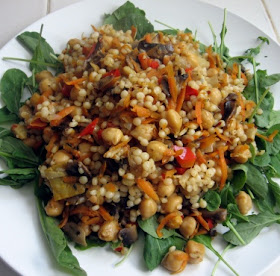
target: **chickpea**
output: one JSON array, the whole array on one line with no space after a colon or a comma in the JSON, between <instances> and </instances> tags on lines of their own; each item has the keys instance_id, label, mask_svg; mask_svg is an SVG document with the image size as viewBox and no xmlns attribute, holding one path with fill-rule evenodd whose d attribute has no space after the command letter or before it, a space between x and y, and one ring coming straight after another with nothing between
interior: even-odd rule
<instances>
[{"instance_id":1,"label":"chickpea","mask_svg":"<svg viewBox=\"0 0 280 276\"><path fill-rule=\"evenodd\" d=\"M67 152L64 150L60 150L58 151L53 155L52 162L56 164L61 163L61 164L65 164L70 160L72 156Z\"/></svg>"},{"instance_id":2,"label":"chickpea","mask_svg":"<svg viewBox=\"0 0 280 276\"><path fill-rule=\"evenodd\" d=\"M185 252L178 250L173 250L175 251L171 251L166 254L161 263L162 266L168 270L172 272L176 272L180 270L185 262L188 260L188 256Z\"/></svg>"},{"instance_id":3,"label":"chickpea","mask_svg":"<svg viewBox=\"0 0 280 276\"><path fill-rule=\"evenodd\" d=\"M237 163L246 163L251 156L252 156L248 145L247 144L245 145L238 145L233 151L230 155Z\"/></svg>"},{"instance_id":4,"label":"chickpea","mask_svg":"<svg viewBox=\"0 0 280 276\"><path fill-rule=\"evenodd\" d=\"M38 105L39 101L41 98L41 96L37 93L35 93L31 96L30 101L31 106L35 107L36 106Z\"/></svg>"},{"instance_id":5,"label":"chickpea","mask_svg":"<svg viewBox=\"0 0 280 276\"><path fill-rule=\"evenodd\" d=\"M24 144L30 147L32 147L36 144L37 140L34 138L29 138L31 137L24 139L23 142Z\"/></svg>"},{"instance_id":6,"label":"chickpea","mask_svg":"<svg viewBox=\"0 0 280 276\"><path fill-rule=\"evenodd\" d=\"M15 125L12 125L11 129L15 136L19 139L23 140L27 138L27 128L23 125L17 124L13 124Z\"/></svg>"},{"instance_id":7,"label":"chickpea","mask_svg":"<svg viewBox=\"0 0 280 276\"><path fill-rule=\"evenodd\" d=\"M207 71L207 76L210 77L216 76L218 74L218 70L215 68L209 68Z\"/></svg>"},{"instance_id":8,"label":"chickpea","mask_svg":"<svg viewBox=\"0 0 280 276\"><path fill-rule=\"evenodd\" d=\"M149 141L151 140L154 134L155 126L151 124L143 124L145 125L140 125L135 128L135 129L131 131L131 135L135 138L138 139L140 137Z\"/></svg>"},{"instance_id":9,"label":"chickpea","mask_svg":"<svg viewBox=\"0 0 280 276\"><path fill-rule=\"evenodd\" d=\"M189 240L186 247L186 252L188 253L189 257L189 263L194 264L196 264L202 261L205 253L205 247L203 244L195 242L196 241Z\"/></svg>"},{"instance_id":10,"label":"chickpea","mask_svg":"<svg viewBox=\"0 0 280 276\"><path fill-rule=\"evenodd\" d=\"M211 112L207 111L208 110L203 109L201 113L202 125L202 126L204 129L208 129L212 127L214 123L214 118Z\"/></svg>"},{"instance_id":11,"label":"chickpea","mask_svg":"<svg viewBox=\"0 0 280 276\"><path fill-rule=\"evenodd\" d=\"M24 105L19 109L19 113L20 117L22 117L25 121L30 119L32 116L32 112L31 108L26 105Z\"/></svg>"},{"instance_id":12,"label":"chickpea","mask_svg":"<svg viewBox=\"0 0 280 276\"><path fill-rule=\"evenodd\" d=\"M180 206L181 205L183 201L182 197L177 195L178 194L172 194L168 199L167 203L163 203L162 205L162 209L167 213L171 213L178 210L178 206Z\"/></svg>"},{"instance_id":13,"label":"chickpea","mask_svg":"<svg viewBox=\"0 0 280 276\"><path fill-rule=\"evenodd\" d=\"M112 241L117 239L117 237L119 230L119 226L117 221L115 220L111 220L113 221L108 221L104 222L104 223L100 228L98 232L98 236L101 240L108 241Z\"/></svg>"},{"instance_id":14,"label":"chickpea","mask_svg":"<svg viewBox=\"0 0 280 276\"><path fill-rule=\"evenodd\" d=\"M254 127L251 127L245 130L245 133L247 137L247 141L250 143L254 141L255 141L255 135L257 131L257 128L253 126Z\"/></svg>"},{"instance_id":15,"label":"chickpea","mask_svg":"<svg viewBox=\"0 0 280 276\"><path fill-rule=\"evenodd\" d=\"M79 149L81 153L88 153L90 152L91 144L84 142L79 144Z\"/></svg>"},{"instance_id":16,"label":"chickpea","mask_svg":"<svg viewBox=\"0 0 280 276\"><path fill-rule=\"evenodd\" d=\"M143 198L141 202L139 207L140 213L142 217L143 220L147 219L151 217L155 214L156 214L157 210L157 204L153 199L149 198Z\"/></svg>"},{"instance_id":17,"label":"chickpea","mask_svg":"<svg viewBox=\"0 0 280 276\"><path fill-rule=\"evenodd\" d=\"M73 48L76 44L80 44L80 40L75 38L74 39L70 39L68 42L69 46Z\"/></svg>"},{"instance_id":18,"label":"chickpea","mask_svg":"<svg viewBox=\"0 0 280 276\"><path fill-rule=\"evenodd\" d=\"M198 56L196 54L189 52L188 53L186 57L188 62L190 63L191 67L195 68L196 67L199 65Z\"/></svg>"},{"instance_id":19,"label":"chickpea","mask_svg":"<svg viewBox=\"0 0 280 276\"><path fill-rule=\"evenodd\" d=\"M182 213L178 212L178 215L173 218L172 219L168 221L167 226L168 227L171 229L176 229L180 228L181 225L183 221L182 217Z\"/></svg>"},{"instance_id":20,"label":"chickpea","mask_svg":"<svg viewBox=\"0 0 280 276\"><path fill-rule=\"evenodd\" d=\"M238 195L236 197L236 202L241 213L242 214L244 215L247 214L252 207L252 200L250 196L245 192L244 191L240 191Z\"/></svg>"},{"instance_id":21,"label":"chickpea","mask_svg":"<svg viewBox=\"0 0 280 276\"><path fill-rule=\"evenodd\" d=\"M179 230L182 235L186 238L188 239L194 232L196 228L197 224L196 220L192 217L190 216L188 216L184 218Z\"/></svg>"},{"instance_id":22,"label":"chickpea","mask_svg":"<svg viewBox=\"0 0 280 276\"><path fill-rule=\"evenodd\" d=\"M211 102L216 105L218 106L220 103L222 99L222 96L220 90L216 88L215 88L211 89L209 96L210 100L210 102ZM208 72L210 70L209 68Z\"/></svg>"},{"instance_id":23,"label":"chickpea","mask_svg":"<svg viewBox=\"0 0 280 276\"><path fill-rule=\"evenodd\" d=\"M159 141L152 141L148 144L147 149L147 151L152 159L156 162L162 160L164 152L167 150L167 145Z\"/></svg>"},{"instance_id":24,"label":"chickpea","mask_svg":"<svg viewBox=\"0 0 280 276\"><path fill-rule=\"evenodd\" d=\"M36 82L38 83L45 79L49 79L53 78L53 76L51 72L46 70L42 71L36 74L35 77Z\"/></svg>"},{"instance_id":25,"label":"chickpea","mask_svg":"<svg viewBox=\"0 0 280 276\"><path fill-rule=\"evenodd\" d=\"M54 217L61 215L63 211L64 207L64 205L62 201L55 201L53 197L52 199L48 201L47 205L45 207L46 214L49 216Z\"/></svg>"},{"instance_id":26,"label":"chickpea","mask_svg":"<svg viewBox=\"0 0 280 276\"><path fill-rule=\"evenodd\" d=\"M117 145L121 140L123 136L123 132L119 129L115 128L107 128L102 131L102 136L103 140L109 144L110 145Z\"/></svg>"},{"instance_id":27,"label":"chickpea","mask_svg":"<svg viewBox=\"0 0 280 276\"><path fill-rule=\"evenodd\" d=\"M180 131L182 126L182 118L179 113L172 109L171 109L166 112L166 118L168 122L168 124L171 129L176 136Z\"/></svg>"},{"instance_id":28,"label":"chickpea","mask_svg":"<svg viewBox=\"0 0 280 276\"><path fill-rule=\"evenodd\" d=\"M159 186L158 184L158 188L157 192L160 197L168 197L172 195L174 193L175 189L175 185L173 183L171 184L165 184L164 182L160 182Z\"/></svg>"},{"instance_id":29,"label":"chickpea","mask_svg":"<svg viewBox=\"0 0 280 276\"><path fill-rule=\"evenodd\" d=\"M39 84L39 89L41 93L43 93L50 90L54 90L52 88L54 84L56 84L55 80L54 78L50 79L51 78L46 78L42 80Z\"/></svg>"}]
</instances>

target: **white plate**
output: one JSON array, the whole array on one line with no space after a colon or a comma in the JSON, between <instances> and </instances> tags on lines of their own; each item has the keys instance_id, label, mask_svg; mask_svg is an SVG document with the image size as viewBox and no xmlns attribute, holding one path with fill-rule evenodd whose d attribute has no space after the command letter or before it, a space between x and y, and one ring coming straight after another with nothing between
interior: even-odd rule
<instances>
[{"instance_id":1,"label":"white plate","mask_svg":"<svg viewBox=\"0 0 280 276\"><path fill-rule=\"evenodd\" d=\"M51 255L40 227L34 201L32 187L27 186L19 190L14 190L8 187L0 187L0 219L1 223L0 232L0 256L19 273L26 276L35 276L66 275L56 265ZM32 31L39 31L40 25L44 24L43 35L52 46L56 52L60 52L70 38L79 37L83 31L86 35L91 32L91 24L98 26L102 24L102 15L113 11L125 1L121 0L102 0L81 2L53 13L31 25L25 30ZM211 22L217 34L219 34L223 19L223 10L207 4L190 0L155 0L151 1L135 0L135 4L146 11L146 15L157 28L164 28L154 23L155 19L175 27L183 29L187 27L193 30L197 30L197 38L207 45L212 44L212 38L207 21ZM250 245L232 250L227 253L226 258L231 265L242 275L259 275L279 257L280 239L279 225L264 230ZM150 275L157 276L170 274L160 268L149 273L145 267L142 255L143 242L138 242L129 258L120 266L115 269L114 264L119 261L119 257L108 249L96 248L82 252L72 251L78 258L81 266L91 275L107 275L111 273L124 276L131 275ZM265 36L263 32L239 17L229 13L227 23L228 33L225 41L231 51L231 56L241 54L248 48L256 45L256 37ZM27 64L16 62L3 62L1 57L8 56L30 58L29 54L13 39L3 47L0 53L0 76L9 68L16 67L29 73ZM263 68L268 69L269 74L280 72L280 47L270 38L270 47L265 46L259 58ZM209 275L217 258L208 250L205 259L200 265L188 265L184 273L194 276ZM216 275L232 275L222 263ZM223 242L216 240L215 245L219 252L224 246ZM280 98L275 98L276 108L280 107ZM274 87L274 91L280 88L280 85Z\"/></svg>"}]
</instances>

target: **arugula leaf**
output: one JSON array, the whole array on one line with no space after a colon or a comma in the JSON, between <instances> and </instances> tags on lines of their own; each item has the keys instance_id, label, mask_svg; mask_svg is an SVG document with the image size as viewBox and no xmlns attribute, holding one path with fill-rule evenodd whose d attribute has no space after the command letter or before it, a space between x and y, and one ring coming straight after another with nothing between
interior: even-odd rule
<instances>
[{"instance_id":1,"label":"arugula leaf","mask_svg":"<svg viewBox=\"0 0 280 276\"><path fill-rule=\"evenodd\" d=\"M148 234L145 235L144 253L144 257L145 263L147 267L150 271L154 269L159 265L171 246L175 246L178 250L183 250L184 246L185 246L186 242L185 240L178 237L171 236L165 239L161 239L155 238L152 236Z\"/></svg>"},{"instance_id":2,"label":"arugula leaf","mask_svg":"<svg viewBox=\"0 0 280 276\"><path fill-rule=\"evenodd\" d=\"M11 113L5 105L4 107L0 108L0 124L10 122L18 122L19 120L19 116L18 118L17 114Z\"/></svg>"},{"instance_id":3,"label":"arugula leaf","mask_svg":"<svg viewBox=\"0 0 280 276\"><path fill-rule=\"evenodd\" d=\"M232 185L231 185L228 183L222 190L220 194L221 200L221 206L225 208L226 208L228 204L233 203L235 203L235 199L232 191Z\"/></svg>"},{"instance_id":4,"label":"arugula leaf","mask_svg":"<svg viewBox=\"0 0 280 276\"><path fill-rule=\"evenodd\" d=\"M252 162L254 165L262 167L270 165L271 159L267 150L267 143L264 139L257 137L255 139L257 146L258 150L265 150L264 154L260 155L256 155L252 161Z\"/></svg>"},{"instance_id":5,"label":"arugula leaf","mask_svg":"<svg viewBox=\"0 0 280 276\"><path fill-rule=\"evenodd\" d=\"M280 110L272 110L270 114L269 123L268 128L269 128L276 124L280 124Z\"/></svg>"},{"instance_id":6,"label":"arugula leaf","mask_svg":"<svg viewBox=\"0 0 280 276\"><path fill-rule=\"evenodd\" d=\"M260 213L257 215L252 215L248 216L249 222L244 222L238 223L235 227L235 229L245 242L245 244L248 244L258 235L262 229L271 225L276 222L280 222L280 215L277 215L267 211L266 212ZM231 230L223 234L224 239L228 242L234 245L241 245L240 241L232 231Z\"/></svg>"},{"instance_id":7,"label":"arugula leaf","mask_svg":"<svg viewBox=\"0 0 280 276\"><path fill-rule=\"evenodd\" d=\"M20 101L22 96L22 92L27 78L26 74L22 71L18 69L13 68L6 71L3 76L0 83L1 96L3 101L6 105L7 108L11 113L18 114L18 113L20 106Z\"/></svg>"},{"instance_id":8,"label":"arugula leaf","mask_svg":"<svg viewBox=\"0 0 280 276\"><path fill-rule=\"evenodd\" d=\"M238 220L245 221L249 221L248 217L241 214L239 210L237 205L232 203L230 203L229 205L228 203L227 210L230 215Z\"/></svg>"},{"instance_id":9,"label":"arugula leaf","mask_svg":"<svg viewBox=\"0 0 280 276\"><path fill-rule=\"evenodd\" d=\"M137 32L136 37L138 39L142 38L146 33L154 32L154 28L152 24L146 19L144 11L140 9L135 7L134 4L129 1L126 2L126 3L121 6L111 14L105 14L104 24L112 24L115 29L117 30L121 30L125 31L130 30L133 25L137 28Z\"/></svg>"},{"instance_id":10,"label":"arugula leaf","mask_svg":"<svg viewBox=\"0 0 280 276\"><path fill-rule=\"evenodd\" d=\"M247 169L246 165L238 164L233 166L232 167L233 173L233 177L231 181L231 185L233 189L234 193L235 194L236 194L241 190L242 190L246 182L247 178L247 174L248 168Z\"/></svg>"},{"instance_id":11,"label":"arugula leaf","mask_svg":"<svg viewBox=\"0 0 280 276\"><path fill-rule=\"evenodd\" d=\"M212 190L208 190L204 196L204 199L207 203L207 210L212 211L214 211L218 209L221 203L221 199L220 195L216 192Z\"/></svg>"},{"instance_id":12,"label":"arugula leaf","mask_svg":"<svg viewBox=\"0 0 280 276\"><path fill-rule=\"evenodd\" d=\"M262 46L263 46L264 42L265 43L269 44L269 42L268 38L259 36L257 39L262 41L261 42L257 47L253 48L251 48L245 51L245 54L249 56L253 57L259 54Z\"/></svg>"},{"instance_id":13,"label":"arugula leaf","mask_svg":"<svg viewBox=\"0 0 280 276\"><path fill-rule=\"evenodd\" d=\"M156 214L148 219L144 220L140 219L140 218L137 220L138 224L143 231L155 238L160 239L165 239L171 236L176 235L181 236L173 229L169 229L163 228L161 231L163 235L161 238L157 235L156 230L158 226L157 218Z\"/></svg>"},{"instance_id":14,"label":"arugula leaf","mask_svg":"<svg viewBox=\"0 0 280 276\"><path fill-rule=\"evenodd\" d=\"M204 245L218 257L234 274L238 276L238 274L230 265L214 248L212 245L211 241L211 237L207 235L197 235L191 240L193 240Z\"/></svg>"},{"instance_id":15,"label":"arugula leaf","mask_svg":"<svg viewBox=\"0 0 280 276\"><path fill-rule=\"evenodd\" d=\"M86 276L86 272L80 267L77 259L72 253L70 248L68 247L66 239L62 230L58 227L54 218L46 215L41 201L37 197L36 201L40 222L44 233L48 242L51 251L57 263L71 273L71 274L79 276Z\"/></svg>"}]
</instances>

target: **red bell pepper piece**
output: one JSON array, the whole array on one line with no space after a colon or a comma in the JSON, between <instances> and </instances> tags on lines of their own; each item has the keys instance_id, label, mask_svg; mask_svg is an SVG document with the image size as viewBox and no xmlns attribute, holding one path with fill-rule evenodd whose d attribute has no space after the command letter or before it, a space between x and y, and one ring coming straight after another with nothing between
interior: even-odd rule
<instances>
[{"instance_id":1,"label":"red bell pepper piece","mask_svg":"<svg viewBox=\"0 0 280 276\"><path fill-rule=\"evenodd\" d=\"M209 218L207 219L206 220L208 224L210 230L211 229L215 226L214 225L213 220Z\"/></svg>"},{"instance_id":2,"label":"red bell pepper piece","mask_svg":"<svg viewBox=\"0 0 280 276\"><path fill-rule=\"evenodd\" d=\"M42 119L39 118L37 118L31 122L27 127L29 129L34 129L43 130L47 125L47 123L40 120Z\"/></svg>"},{"instance_id":3,"label":"red bell pepper piece","mask_svg":"<svg viewBox=\"0 0 280 276\"><path fill-rule=\"evenodd\" d=\"M195 95L193 96L198 96L199 93L198 90L194 89L189 86L187 86L186 89L185 99L189 99L191 97L189 96Z\"/></svg>"},{"instance_id":4,"label":"red bell pepper piece","mask_svg":"<svg viewBox=\"0 0 280 276\"><path fill-rule=\"evenodd\" d=\"M177 172L177 174L182 175L185 173L186 169L186 168L179 167L175 167L175 168Z\"/></svg>"},{"instance_id":5,"label":"red bell pepper piece","mask_svg":"<svg viewBox=\"0 0 280 276\"><path fill-rule=\"evenodd\" d=\"M101 128L97 133L98 139L102 140L100 139L102 139L102 134L103 130Z\"/></svg>"},{"instance_id":6,"label":"red bell pepper piece","mask_svg":"<svg viewBox=\"0 0 280 276\"><path fill-rule=\"evenodd\" d=\"M101 77L103 78L109 76L117 77L121 76L120 70L119 69L115 69L111 71L106 73Z\"/></svg>"},{"instance_id":7,"label":"red bell pepper piece","mask_svg":"<svg viewBox=\"0 0 280 276\"><path fill-rule=\"evenodd\" d=\"M92 134L93 131L99 120L99 118L97 118L93 120L89 125L85 127L79 135L78 138L80 138L88 134Z\"/></svg>"},{"instance_id":8,"label":"red bell pepper piece","mask_svg":"<svg viewBox=\"0 0 280 276\"><path fill-rule=\"evenodd\" d=\"M179 150L183 152L179 155L175 157L179 165L183 168L191 168L194 164L196 160L196 155L192 152L191 148L187 147L173 146L174 152L179 151Z\"/></svg>"}]
</instances>

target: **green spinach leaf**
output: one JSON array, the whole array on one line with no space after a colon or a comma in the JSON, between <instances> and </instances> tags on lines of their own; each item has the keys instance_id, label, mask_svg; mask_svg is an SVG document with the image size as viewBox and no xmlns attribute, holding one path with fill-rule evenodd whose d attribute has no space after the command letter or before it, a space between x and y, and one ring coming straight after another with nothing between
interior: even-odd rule
<instances>
[{"instance_id":1,"label":"green spinach leaf","mask_svg":"<svg viewBox=\"0 0 280 276\"><path fill-rule=\"evenodd\" d=\"M0 109L0 124L6 123L9 122L17 122L19 121L19 117L15 113L11 113L7 107L5 106L1 108Z\"/></svg>"},{"instance_id":2,"label":"green spinach leaf","mask_svg":"<svg viewBox=\"0 0 280 276\"><path fill-rule=\"evenodd\" d=\"M20 106L20 101L22 96L22 92L24 88L25 83L27 79L27 77L25 73L18 69L8 69L4 74L1 80L0 85L1 94L3 102L5 103L7 108L11 113L18 114L18 113Z\"/></svg>"},{"instance_id":3,"label":"green spinach leaf","mask_svg":"<svg viewBox=\"0 0 280 276\"><path fill-rule=\"evenodd\" d=\"M125 31L130 30L133 25L137 28L137 32L136 37L138 39L142 38L146 33L154 32L154 28L152 24L146 19L144 11L140 9L135 7L134 4L129 1L128 1L120 7L111 14L107 14L105 15L104 24L112 24L115 29L117 30L121 30Z\"/></svg>"},{"instance_id":4,"label":"green spinach leaf","mask_svg":"<svg viewBox=\"0 0 280 276\"><path fill-rule=\"evenodd\" d=\"M212 190L208 190L204 196L204 199L207 203L207 210L212 211L214 211L219 208L221 203L221 199L220 195L216 192Z\"/></svg>"}]
</instances>

